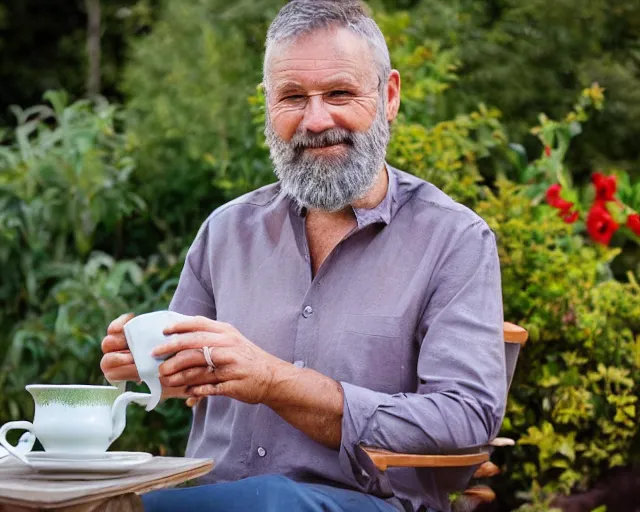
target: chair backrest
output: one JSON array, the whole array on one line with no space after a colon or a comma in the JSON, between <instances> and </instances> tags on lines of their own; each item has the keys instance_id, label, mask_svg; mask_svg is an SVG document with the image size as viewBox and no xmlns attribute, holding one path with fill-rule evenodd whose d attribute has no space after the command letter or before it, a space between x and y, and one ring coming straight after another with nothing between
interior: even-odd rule
<instances>
[{"instance_id":1,"label":"chair backrest","mask_svg":"<svg viewBox=\"0 0 640 512\"><path fill-rule=\"evenodd\" d=\"M508 391L512 382L516 367L517 361L521 347L525 344L528 338L528 334L527 330L515 324L507 322L504 322L503 330L504 336L507 383L507 391Z\"/></svg>"}]
</instances>

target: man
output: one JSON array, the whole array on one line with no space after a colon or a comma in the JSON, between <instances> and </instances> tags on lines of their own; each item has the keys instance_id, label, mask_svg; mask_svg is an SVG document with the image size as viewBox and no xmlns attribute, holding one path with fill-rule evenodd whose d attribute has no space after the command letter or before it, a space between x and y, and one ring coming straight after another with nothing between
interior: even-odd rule
<instances>
[{"instance_id":1,"label":"man","mask_svg":"<svg viewBox=\"0 0 640 512\"><path fill-rule=\"evenodd\" d=\"M385 474L379 473L359 446L373 446L404 453L444 453L485 444L498 434L506 398L500 273L494 235L481 218L431 185L385 164L386 149L400 100L400 74L392 68L383 34L357 1L293 0L282 9L269 29L264 66L264 84L267 104L266 135L278 181L217 209L204 223L189 253L170 309L195 317L165 331L172 341L157 350L157 355L176 354L161 366L166 396L205 398L195 406L187 456L213 458L216 466L206 481L215 485L176 491L163 491L144 497L147 510L195 509L202 510L448 510L447 490L441 473L426 469L391 469ZM131 315L114 320L103 343L103 371L110 381L137 378L131 355L116 352L127 348L121 328ZM446 476L465 486L469 471L452 470Z\"/></svg>"}]
</instances>

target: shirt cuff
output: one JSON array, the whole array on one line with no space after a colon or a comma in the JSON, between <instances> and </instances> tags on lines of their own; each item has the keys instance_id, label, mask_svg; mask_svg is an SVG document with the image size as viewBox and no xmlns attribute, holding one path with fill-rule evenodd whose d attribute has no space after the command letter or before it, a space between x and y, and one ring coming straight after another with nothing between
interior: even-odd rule
<instances>
[{"instance_id":1,"label":"shirt cuff","mask_svg":"<svg viewBox=\"0 0 640 512\"><path fill-rule=\"evenodd\" d=\"M393 493L390 483L386 475L375 467L374 463L364 451L360 445L368 436L374 414L390 397L384 394L344 382L340 382L344 397L343 406L342 435L339 456L340 467L349 480L354 482L354 487L364 492L383 497L391 497Z\"/></svg>"}]
</instances>

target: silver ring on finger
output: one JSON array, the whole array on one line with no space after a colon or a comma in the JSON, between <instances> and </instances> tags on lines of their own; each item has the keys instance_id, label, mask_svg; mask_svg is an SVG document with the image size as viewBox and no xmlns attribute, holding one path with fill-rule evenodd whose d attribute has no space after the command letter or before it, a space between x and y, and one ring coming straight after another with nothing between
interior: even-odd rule
<instances>
[{"instance_id":1,"label":"silver ring on finger","mask_svg":"<svg viewBox=\"0 0 640 512\"><path fill-rule=\"evenodd\" d=\"M207 346L201 348L201 350L204 356L204 358L207 364L207 371L212 374L216 367L212 360L211 355L211 347Z\"/></svg>"}]
</instances>

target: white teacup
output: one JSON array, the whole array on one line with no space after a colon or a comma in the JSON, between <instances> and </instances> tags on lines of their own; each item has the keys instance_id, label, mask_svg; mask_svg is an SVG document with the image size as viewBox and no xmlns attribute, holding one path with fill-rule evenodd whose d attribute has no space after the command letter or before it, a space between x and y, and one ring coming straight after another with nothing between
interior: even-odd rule
<instances>
[{"instance_id":1,"label":"white teacup","mask_svg":"<svg viewBox=\"0 0 640 512\"><path fill-rule=\"evenodd\" d=\"M160 358L152 356L152 352L155 347L167 342L169 338L163 334L164 329L182 320L186 320L191 317L170 311L158 311L137 316L124 325L125 336L141 380L146 383L149 388L152 397L145 410L150 411L156 407L161 399L162 391L159 375L159 365L170 356L165 356Z\"/></svg>"},{"instance_id":2,"label":"white teacup","mask_svg":"<svg viewBox=\"0 0 640 512\"><path fill-rule=\"evenodd\" d=\"M112 386L69 385L30 385L25 387L35 400L35 412L33 422L23 421L9 422L0 427L0 444L12 455L27 464L27 460L22 452L9 444L6 439L7 432L16 429L29 431L40 441L47 452L66 454L97 454L105 452L124 430L126 422L126 407L131 401L145 406L152 397L148 394L129 392L121 394L117 388Z\"/></svg>"}]
</instances>

